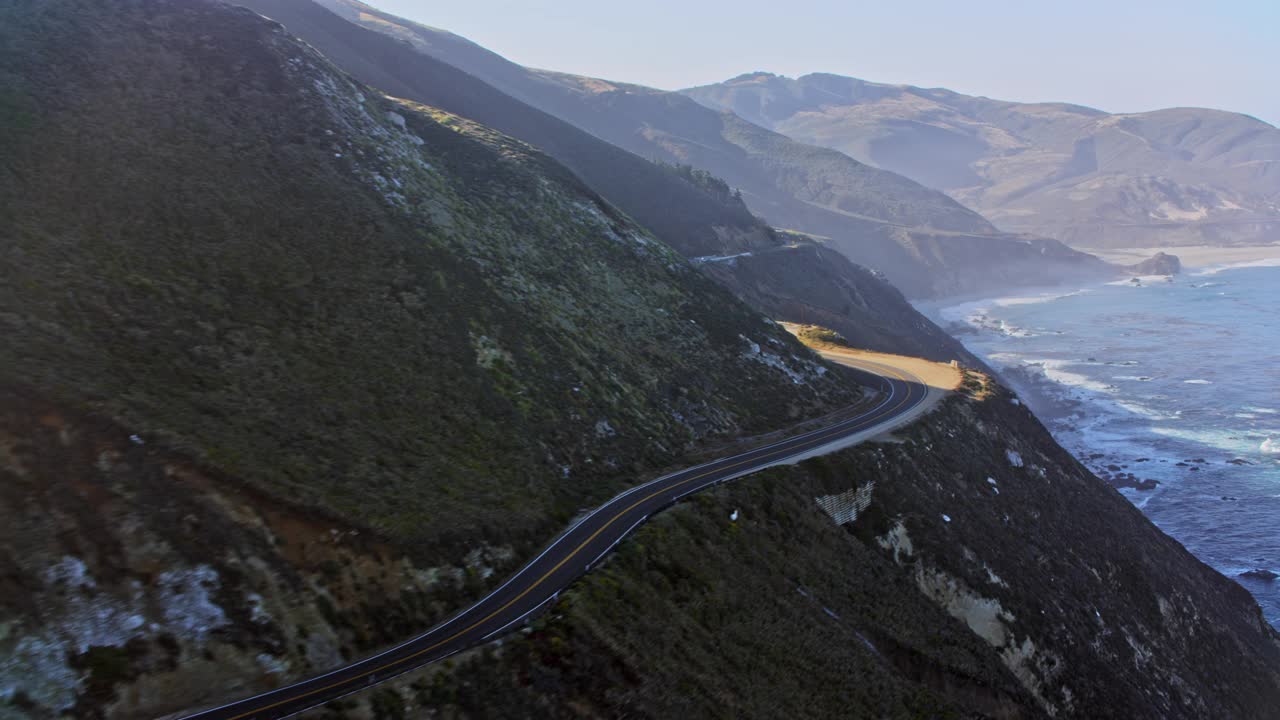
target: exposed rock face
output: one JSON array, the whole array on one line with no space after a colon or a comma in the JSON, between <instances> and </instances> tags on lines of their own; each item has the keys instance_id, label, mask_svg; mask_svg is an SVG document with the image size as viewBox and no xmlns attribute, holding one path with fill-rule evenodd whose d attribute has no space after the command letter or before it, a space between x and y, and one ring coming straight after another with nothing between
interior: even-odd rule
<instances>
[{"instance_id":1,"label":"exposed rock face","mask_svg":"<svg viewBox=\"0 0 1280 720\"><path fill-rule=\"evenodd\" d=\"M964 95L943 89L881 84L829 74L813 74L794 79L763 73L754 73L684 92L712 109L733 111L748 120L803 142L825 146L939 189L980 212L1004 230L1050 236L1082 248L1269 243L1280 237L1280 130L1253 117L1215 110L1182 108L1118 115L1064 103L1023 104Z\"/></svg>"},{"instance_id":2,"label":"exposed rock face","mask_svg":"<svg viewBox=\"0 0 1280 720\"><path fill-rule=\"evenodd\" d=\"M1156 275L1171 276L1181 273L1182 265L1179 257L1160 252L1147 260L1127 267L1128 271L1136 275L1147 275L1152 276Z\"/></svg>"},{"instance_id":3,"label":"exposed rock face","mask_svg":"<svg viewBox=\"0 0 1280 720\"><path fill-rule=\"evenodd\" d=\"M496 574L510 570L515 556L510 546L461 546L428 562L362 528L340 518L251 490L240 480L212 472L113 423L8 387L0 391L0 551L6 565L0 602L0 713L5 717L53 717L132 718L155 717L268 689L290 679L320 672L395 641L442 618Z\"/></svg>"}]
</instances>

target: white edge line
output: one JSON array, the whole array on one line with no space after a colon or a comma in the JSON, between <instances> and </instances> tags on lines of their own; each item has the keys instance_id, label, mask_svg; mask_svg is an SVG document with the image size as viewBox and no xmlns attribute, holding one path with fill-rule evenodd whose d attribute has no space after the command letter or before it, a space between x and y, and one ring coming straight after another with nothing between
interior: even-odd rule
<instances>
[{"instance_id":1,"label":"white edge line","mask_svg":"<svg viewBox=\"0 0 1280 720\"><path fill-rule=\"evenodd\" d=\"M523 620L527 617L558 597L559 592L556 592L538 604L515 619L509 622L498 629L482 637L482 641L486 641L494 636L499 634Z\"/></svg>"}]
</instances>

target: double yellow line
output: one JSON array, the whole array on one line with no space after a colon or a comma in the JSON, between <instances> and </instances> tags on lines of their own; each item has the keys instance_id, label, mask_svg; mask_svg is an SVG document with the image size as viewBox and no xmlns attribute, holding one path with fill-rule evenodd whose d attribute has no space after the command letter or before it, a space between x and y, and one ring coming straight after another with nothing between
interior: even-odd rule
<instances>
[{"instance_id":1,"label":"double yellow line","mask_svg":"<svg viewBox=\"0 0 1280 720\"><path fill-rule=\"evenodd\" d=\"M660 489L636 501L623 510L617 513L554 566L523 591L490 614L443 640L411 654L355 675L232 717L228 720L240 720L344 685L351 684L387 669L404 664L459 638L486 623L525 597L576 556L619 519L641 505L660 495L670 492L709 475L767 459L769 454L758 458L747 459L731 465L710 470L686 479L674 485ZM884 371L889 371L897 380L911 384L909 380L895 368L865 361L854 361L879 368L875 373L885 377ZM910 401L911 393L909 387L904 399L885 414L890 418ZM794 447L772 453L776 458L797 452ZM808 444L819 447L828 437L816 438Z\"/></svg>"}]
</instances>

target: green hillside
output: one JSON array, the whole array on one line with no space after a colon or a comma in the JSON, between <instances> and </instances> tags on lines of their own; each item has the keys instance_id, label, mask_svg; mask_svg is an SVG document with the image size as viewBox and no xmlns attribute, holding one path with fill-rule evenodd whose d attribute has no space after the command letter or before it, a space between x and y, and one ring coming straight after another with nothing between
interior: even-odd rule
<instances>
[{"instance_id":1,"label":"green hillside","mask_svg":"<svg viewBox=\"0 0 1280 720\"><path fill-rule=\"evenodd\" d=\"M144 437L179 447L272 493L331 510L393 536L428 541L503 535L538 543L577 511L709 439L777 428L838 406L857 391L832 377L785 334L719 288L585 187L561 166L527 146L447 113L388 99L344 76L318 54L252 13L199 2L60 2L8 4L3 11L0 71L9 79L2 188L6 240L0 262L4 378L120 418Z\"/></svg>"}]
</instances>

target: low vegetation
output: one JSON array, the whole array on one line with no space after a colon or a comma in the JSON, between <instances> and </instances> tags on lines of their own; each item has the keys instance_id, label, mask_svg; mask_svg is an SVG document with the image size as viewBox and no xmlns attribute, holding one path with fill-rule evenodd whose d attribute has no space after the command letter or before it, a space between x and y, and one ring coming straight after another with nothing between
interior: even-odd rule
<instances>
[{"instance_id":1,"label":"low vegetation","mask_svg":"<svg viewBox=\"0 0 1280 720\"><path fill-rule=\"evenodd\" d=\"M147 439L166 442L270 491L332 510L397 538L451 542L515 534L535 543L578 511L708 436L774 429L853 396L784 334L722 291L584 187L564 168L522 144L445 112L389 101L345 78L317 55L255 16L207 5L153 0L142 4L20 3L5 10L3 72L21 79L7 89L39 119L12 144L3 187L10 239L0 257L6 342L0 354L8 378L120 417ZM813 382L798 387L787 374L748 358L751 343L769 344ZM145 14L158 30L144 39L135 23Z\"/></svg>"},{"instance_id":2,"label":"low vegetation","mask_svg":"<svg viewBox=\"0 0 1280 720\"><path fill-rule=\"evenodd\" d=\"M827 345L841 347L850 347L848 341L839 333L828 328L814 325L801 325L796 328L796 334L806 345Z\"/></svg>"},{"instance_id":3,"label":"low vegetation","mask_svg":"<svg viewBox=\"0 0 1280 720\"><path fill-rule=\"evenodd\" d=\"M897 433L897 441L867 445L741 479L685 501L636 532L601 569L586 576L528 630L447 667L397 685L402 702L453 718L522 717L945 718L1136 718L1267 717L1280 695L1280 639L1244 589L1210 569L1142 518L1140 511L1081 467L1007 391L984 376L971 374L969 382L984 389L980 397L957 392L925 419ZM838 518L828 513L843 496L852 502ZM316 717L354 717L343 713L316 713Z\"/></svg>"}]
</instances>

